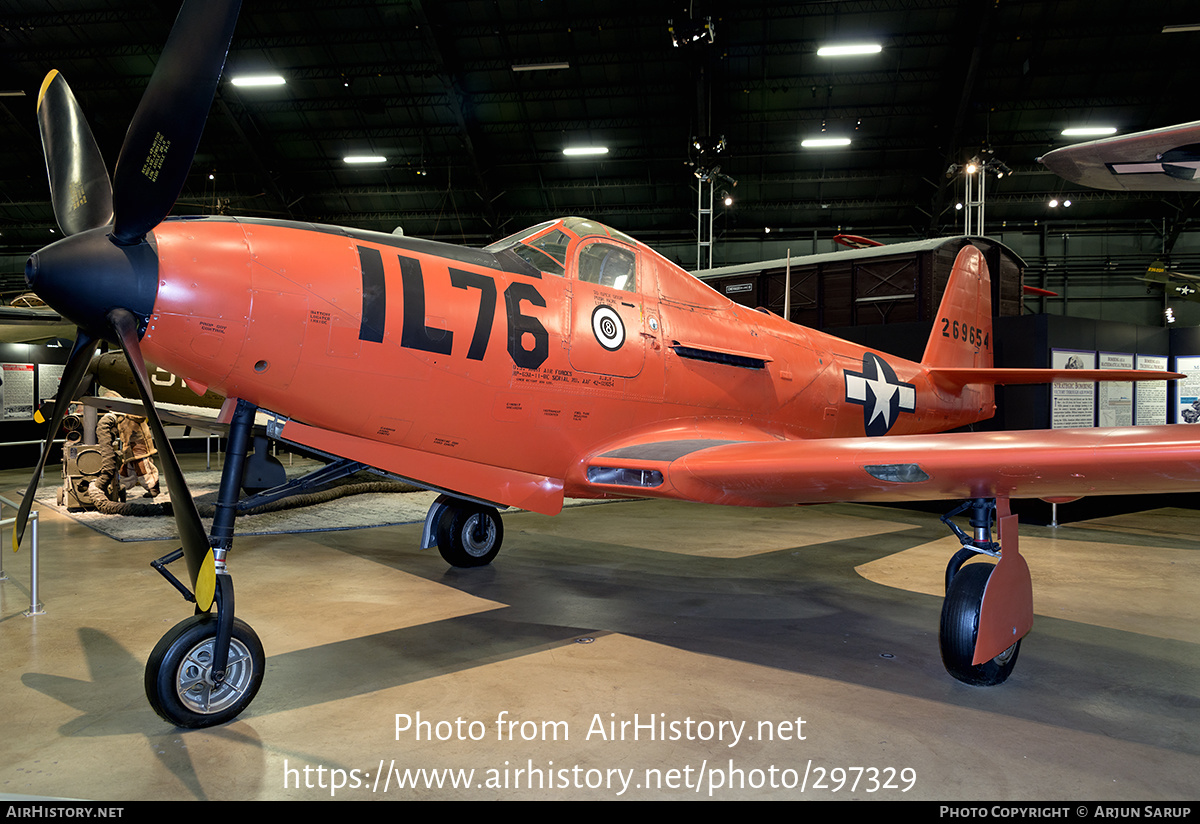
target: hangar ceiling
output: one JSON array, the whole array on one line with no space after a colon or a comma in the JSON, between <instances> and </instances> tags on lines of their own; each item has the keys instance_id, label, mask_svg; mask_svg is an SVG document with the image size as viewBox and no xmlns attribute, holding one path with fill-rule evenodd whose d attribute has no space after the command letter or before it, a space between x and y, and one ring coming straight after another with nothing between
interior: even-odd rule
<instances>
[{"instance_id":1,"label":"hangar ceiling","mask_svg":"<svg viewBox=\"0 0 1200 824\"><path fill-rule=\"evenodd\" d=\"M1080 191L1038 168L1035 159L1050 149L1086 138L1061 137L1063 127L1106 124L1126 133L1200 118L1192 83L1200 31L1164 33L1164 27L1200 23L1200 9L1187 0L1058 0L848 0L836 2L643 2L538 0L247 0L196 161L175 213L228 213L332 223L480 245L549 217L575 213L603 220L650 243L681 243L696 237L693 137L726 139L723 155L717 189L733 194L733 206L716 206L718 238L758 238L766 227L798 233L845 231L907 239L953 232L963 183L946 168L990 149L1013 173L988 184L987 225L1028 226L1049 219L1049 197L1072 198L1069 219L1082 225L1146 223L1167 234L1188 225L1196 198ZM47 243L54 225L33 109L45 72L57 67L71 84L111 165L178 9L174 0L43 0L0 5L3 80L0 100L1 252L21 255ZM835 59L816 55L820 44L878 41L879 54ZM714 41L673 47L671 33L710 17ZM284 75L284 86L248 89L229 84L232 74L266 71ZM823 134L852 138L849 148L803 150L800 140ZM359 151L387 157L382 165L349 166L341 158ZM564 147L606 145L603 157L564 157ZM565 63L554 70L514 71L514 65Z\"/></svg>"}]
</instances>

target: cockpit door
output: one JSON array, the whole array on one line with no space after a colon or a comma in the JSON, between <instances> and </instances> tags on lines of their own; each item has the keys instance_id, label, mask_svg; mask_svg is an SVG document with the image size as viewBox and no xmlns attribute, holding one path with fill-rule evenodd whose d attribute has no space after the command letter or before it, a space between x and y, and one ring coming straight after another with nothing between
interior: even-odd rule
<instances>
[{"instance_id":1,"label":"cockpit door","mask_svg":"<svg viewBox=\"0 0 1200 824\"><path fill-rule=\"evenodd\" d=\"M647 314L647 294L653 294L653 284L646 282L654 276L647 270L636 249L607 239L585 239L576 247L568 264L571 298L570 362L575 370L619 377L633 378L641 372L645 361L648 341L656 338L658 322L653 313Z\"/></svg>"}]
</instances>

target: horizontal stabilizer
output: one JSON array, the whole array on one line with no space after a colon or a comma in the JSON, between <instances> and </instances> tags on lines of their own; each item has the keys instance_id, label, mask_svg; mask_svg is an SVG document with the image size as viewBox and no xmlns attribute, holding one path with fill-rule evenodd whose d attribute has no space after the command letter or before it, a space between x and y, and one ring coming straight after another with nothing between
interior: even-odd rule
<instances>
[{"instance_id":1,"label":"horizontal stabilizer","mask_svg":"<svg viewBox=\"0 0 1200 824\"><path fill-rule=\"evenodd\" d=\"M1047 369L1025 368L946 368L928 368L929 377L938 385L947 389L958 389L968 385L1007 385L1070 382L1177 380L1186 377L1180 373L1151 370L1117 369Z\"/></svg>"}]
</instances>

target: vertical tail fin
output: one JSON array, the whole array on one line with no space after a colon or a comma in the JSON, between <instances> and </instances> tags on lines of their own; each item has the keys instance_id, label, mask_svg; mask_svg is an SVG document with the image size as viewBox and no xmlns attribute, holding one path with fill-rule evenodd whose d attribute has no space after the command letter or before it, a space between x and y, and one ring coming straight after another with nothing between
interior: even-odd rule
<instances>
[{"instance_id":1,"label":"vertical tail fin","mask_svg":"<svg viewBox=\"0 0 1200 824\"><path fill-rule=\"evenodd\" d=\"M967 245L959 252L952 269L921 364L930 368L991 368L993 363L992 350L993 345L990 276L982 254L975 246Z\"/></svg>"},{"instance_id":2,"label":"vertical tail fin","mask_svg":"<svg viewBox=\"0 0 1200 824\"><path fill-rule=\"evenodd\" d=\"M959 252L950 275L921 364L925 373L942 402L962 413L952 425L960 425L990 417L994 409L994 386L1043 383L1058 381L1117 381L1172 380L1182 378L1180 373L1117 369L1085 370L1022 368L993 368L993 346L990 277L982 253L974 246L966 246Z\"/></svg>"}]
</instances>

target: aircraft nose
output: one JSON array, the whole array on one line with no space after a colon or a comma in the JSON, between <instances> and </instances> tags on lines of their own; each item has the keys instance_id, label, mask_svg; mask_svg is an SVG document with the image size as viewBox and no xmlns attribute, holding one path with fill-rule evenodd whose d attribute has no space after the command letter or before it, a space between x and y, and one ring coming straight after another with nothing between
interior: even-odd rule
<instances>
[{"instance_id":1,"label":"aircraft nose","mask_svg":"<svg viewBox=\"0 0 1200 824\"><path fill-rule=\"evenodd\" d=\"M131 246L120 246L109 238L105 227L72 235L46 247L31 255L26 264L25 276L30 288L61 314L94 337L107 339L109 332L108 311L116 307L124 308L145 319L152 310L157 290L158 255L152 243L146 242Z\"/></svg>"}]
</instances>

